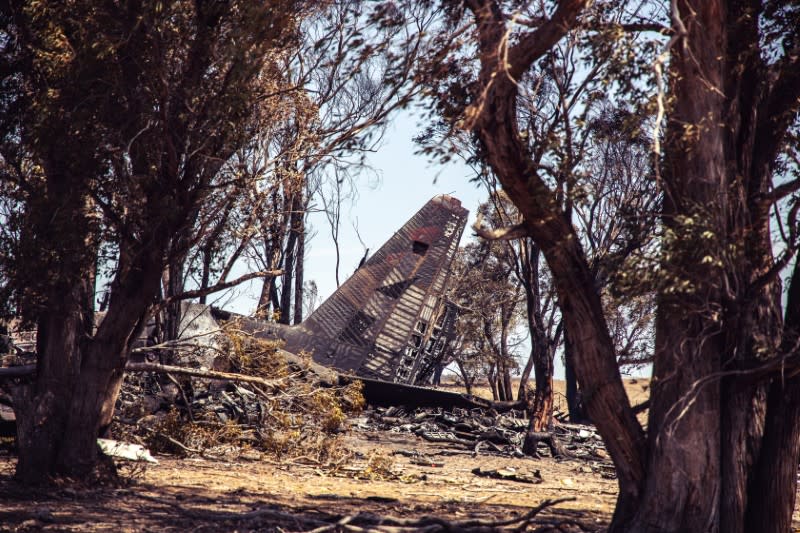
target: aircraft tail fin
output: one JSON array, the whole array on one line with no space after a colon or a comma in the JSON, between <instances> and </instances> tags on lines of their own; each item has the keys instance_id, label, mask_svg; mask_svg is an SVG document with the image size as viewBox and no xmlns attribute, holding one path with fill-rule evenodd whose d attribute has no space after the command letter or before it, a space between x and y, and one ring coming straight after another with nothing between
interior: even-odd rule
<instances>
[{"instance_id":1,"label":"aircraft tail fin","mask_svg":"<svg viewBox=\"0 0 800 533\"><path fill-rule=\"evenodd\" d=\"M303 350L311 352L316 362L367 377L409 384L425 382L443 353L455 319L455 308L444 300L444 292L460 239L467 221L468 211L462 207L459 200L447 195L440 195L433 198L403 225L383 246L364 262L346 282L287 337L286 350L297 352Z\"/></svg>"}]
</instances>

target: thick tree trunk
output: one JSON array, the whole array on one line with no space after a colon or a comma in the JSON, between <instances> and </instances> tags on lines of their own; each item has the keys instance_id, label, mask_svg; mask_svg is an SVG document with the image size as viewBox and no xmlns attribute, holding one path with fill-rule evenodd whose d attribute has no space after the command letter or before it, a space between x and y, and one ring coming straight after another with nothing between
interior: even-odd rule
<instances>
[{"instance_id":1,"label":"thick tree trunk","mask_svg":"<svg viewBox=\"0 0 800 533\"><path fill-rule=\"evenodd\" d=\"M77 282L72 289L53 296L52 304L38 321L37 350L37 377L34 383L20 387L16 392L14 403L17 419L18 458L16 476L19 481L30 485L42 484L55 474L64 473L64 463L61 459L68 415L73 393L78 377L81 361L86 348L86 340L91 333L92 319L85 306L86 297L93 294L88 283Z\"/></svg>"},{"instance_id":2,"label":"thick tree trunk","mask_svg":"<svg viewBox=\"0 0 800 533\"><path fill-rule=\"evenodd\" d=\"M630 523L614 520L611 531L663 532L668 531L719 531L723 465L720 450L721 418L721 380L710 378L721 370L727 341L720 328L719 309L723 308L720 283L725 274L717 270L704 258L711 253L707 236L725 243L728 202L725 192L724 139L722 129L723 97L717 88L722 86L721 46L724 42L724 9L720 1L703 1L679 2L678 6L687 34L673 47L670 65L674 105L667 128L668 159L664 168L664 187L663 220L666 227L662 267L666 287L659 296L656 324L656 346L649 421L649 459L646 480L635 519ZM698 135L687 135L687 124L697 131Z\"/></svg>"},{"instance_id":3,"label":"thick tree trunk","mask_svg":"<svg viewBox=\"0 0 800 533\"><path fill-rule=\"evenodd\" d=\"M97 459L96 439L101 428L111 423L115 404L124 376L124 369L133 343L141 332L146 321L149 308L158 289L160 274L160 258L156 252L154 258L152 253L142 252L141 255L150 255L151 262L141 261L112 292L109 311L101 324L86 354L70 405L63 441L62 461L66 463L64 468L70 472L84 475L92 469Z\"/></svg>"},{"instance_id":4,"label":"thick tree trunk","mask_svg":"<svg viewBox=\"0 0 800 533\"><path fill-rule=\"evenodd\" d=\"M89 196L69 175L70 159L56 153L50 163L46 193L32 201L28 215L30 222L29 248L23 250L21 260L25 267L37 270L23 293L31 302L25 305L37 320L37 376L35 382L20 386L15 392L19 456L16 473L17 479L30 484L40 484L56 473L62 472L65 463L61 460L70 402L93 331L94 318L93 307L96 261L95 218L94 205Z\"/></svg>"},{"instance_id":5,"label":"thick tree trunk","mask_svg":"<svg viewBox=\"0 0 800 533\"><path fill-rule=\"evenodd\" d=\"M792 530L792 516L795 505L797 486L797 467L800 454L800 430L797 421L800 416L800 377L796 376L785 380L776 377L770 386L767 403L767 413L764 436L761 444L760 455L747 490L747 506L743 530L780 533Z\"/></svg>"},{"instance_id":6,"label":"thick tree trunk","mask_svg":"<svg viewBox=\"0 0 800 533\"><path fill-rule=\"evenodd\" d=\"M40 315L37 339L37 376L34 383L19 390L15 401L18 417L19 459L17 466L17 478L29 484L43 483L55 476L65 475L77 479L85 479L97 464L98 455L96 441L100 428L110 423L131 344L141 330L145 314L159 288L164 243L149 239L150 248L132 253L122 248L117 273L111 287L108 311L99 327L93 332L94 317L91 303L93 298L92 254L73 250L74 258L86 257L86 263L81 269L80 260L66 261L64 266L74 266L69 277L63 272L63 289L49 296L47 310ZM87 236L83 243L92 242Z\"/></svg>"}]
</instances>

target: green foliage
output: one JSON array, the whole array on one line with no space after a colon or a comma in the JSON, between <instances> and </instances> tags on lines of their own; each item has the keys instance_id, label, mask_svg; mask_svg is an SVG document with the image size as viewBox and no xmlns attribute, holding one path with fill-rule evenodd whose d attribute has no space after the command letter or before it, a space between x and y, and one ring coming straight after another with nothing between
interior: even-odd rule
<instances>
[{"instance_id":1,"label":"green foliage","mask_svg":"<svg viewBox=\"0 0 800 533\"><path fill-rule=\"evenodd\" d=\"M6 24L2 41L4 68L13 74L4 80L6 93L0 115L0 180L13 205L3 214L18 224L17 241L4 239L10 261L2 266L8 290L17 297L19 312L36 315L57 279L76 275L96 260L101 240L118 251L117 279L124 284L129 262L142 259L145 248L154 249L155 263L185 253L189 242L179 234L198 217L198 210L213 188L221 167L265 122L273 119L280 99L272 96L288 83L282 68L283 59L293 53L298 23L309 11L305 2L176 2L108 3L40 0L36 2L11 2L4 12Z\"/></svg>"}]
</instances>

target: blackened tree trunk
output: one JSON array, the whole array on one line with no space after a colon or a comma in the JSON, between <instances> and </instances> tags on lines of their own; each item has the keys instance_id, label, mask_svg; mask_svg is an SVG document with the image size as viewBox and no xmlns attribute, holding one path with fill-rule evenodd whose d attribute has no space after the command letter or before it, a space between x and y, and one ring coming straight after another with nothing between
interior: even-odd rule
<instances>
[{"instance_id":1,"label":"blackened tree trunk","mask_svg":"<svg viewBox=\"0 0 800 533\"><path fill-rule=\"evenodd\" d=\"M303 222L305 214L302 183L292 183L289 190L290 198L287 204L289 208L288 233L283 255L283 267L284 273L282 277L280 304L280 317L278 321L285 324L292 324L292 310L293 296L297 290L295 275L295 263L298 259L298 244L301 234L304 230ZM293 171L289 172L291 180L294 175Z\"/></svg>"},{"instance_id":2,"label":"blackened tree trunk","mask_svg":"<svg viewBox=\"0 0 800 533\"><path fill-rule=\"evenodd\" d=\"M169 261L166 270L166 285L163 289L164 296L167 303L164 307L162 320L163 328L161 342L175 340L179 338L180 334L181 312L181 302L176 297L184 291L184 266L185 256L180 257L176 257ZM176 353L171 350L163 350L159 352L162 364L175 364Z\"/></svg>"},{"instance_id":3,"label":"blackened tree trunk","mask_svg":"<svg viewBox=\"0 0 800 533\"><path fill-rule=\"evenodd\" d=\"M575 361L574 352L574 348L569 339L568 331L564 330L564 352L565 374L566 396L570 421L574 423L583 423L587 422L587 418L584 407L574 367Z\"/></svg>"},{"instance_id":4,"label":"blackened tree trunk","mask_svg":"<svg viewBox=\"0 0 800 533\"><path fill-rule=\"evenodd\" d=\"M293 319L293 324L298 324L302 322L303 318L304 290L304 272L306 231L305 226L305 205L304 212L298 221L297 252L295 259L295 281Z\"/></svg>"},{"instance_id":5,"label":"blackened tree trunk","mask_svg":"<svg viewBox=\"0 0 800 533\"><path fill-rule=\"evenodd\" d=\"M272 277L266 277L263 283L256 314L262 317L267 317L271 315L270 310L280 310L276 285L276 278ZM277 269L281 263L281 240L275 234L269 238L265 239L264 246L267 251L266 261L272 270Z\"/></svg>"},{"instance_id":6,"label":"blackened tree trunk","mask_svg":"<svg viewBox=\"0 0 800 533\"><path fill-rule=\"evenodd\" d=\"M204 290L209 287L214 249L210 244L205 244L201 250L201 266L202 270L201 277L200 289ZM203 305L207 304L207 294L202 294L199 299L199 303Z\"/></svg>"}]
</instances>

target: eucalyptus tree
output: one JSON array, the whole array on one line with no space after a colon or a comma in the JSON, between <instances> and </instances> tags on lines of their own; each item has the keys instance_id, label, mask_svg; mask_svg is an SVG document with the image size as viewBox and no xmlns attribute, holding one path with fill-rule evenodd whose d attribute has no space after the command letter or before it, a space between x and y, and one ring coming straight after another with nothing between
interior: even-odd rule
<instances>
[{"instance_id":1,"label":"eucalyptus tree","mask_svg":"<svg viewBox=\"0 0 800 533\"><path fill-rule=\"evenodd\" d=\"M710 0L635 3L610 1L508 2L492 0L437 3L443 26L450 29L435 62L424 66L439 112L456 129L466 130L524 220L504 233L529 235L541 249L552 274L587 411L603 437L616 467L620 488L611 531L788 531L794 506L800 435L800 380L798 347L800 272L795 261L797 212L797 137L800 102L800 9L795 3ZM585 38L597 51L610 50L624 59L594 90L647 97L655 118L651 138L654 183L660 188L658 260L635 276L656 288L654 368L649 418L646 430L637 421L621 382L616 349L591 263L557 184L551 182L528 142L519 117L524 95L521 82L546 70L548 54L562 41ZM780 274L790 269L786 302L782 301ZM651 31L650 47L636 47L635 36Z\"/></svg>"},{"instance_id":2,"label":"eucalyptus tree","mask_svg":"<svg viewBox=\"0 0 800 533\"><path fill-rule=\"evenodd\" d=\"M229 159L264 126L278 117L276 96L291 88L282 67L284 58L296 50L300 22L325 5L291 0L266 3L204 1L109 3L78 1L4 2L0 40L4 90L0 112L1 179L3 191L15 199L14 217L18 230L2 269L16 301L15 311L37 326L37 370L35 378L14 388L19 454L17 477L27 483L39 483L56 474L84 478L96 465L98 430L110 422L128 356L158 295L165 265L187 253L189 234ZM95 274L101 246L112 251L114 264L105 319L96 327L94 314Z\"/></svg>"}]
</instances>

